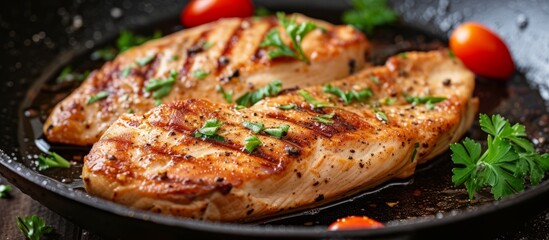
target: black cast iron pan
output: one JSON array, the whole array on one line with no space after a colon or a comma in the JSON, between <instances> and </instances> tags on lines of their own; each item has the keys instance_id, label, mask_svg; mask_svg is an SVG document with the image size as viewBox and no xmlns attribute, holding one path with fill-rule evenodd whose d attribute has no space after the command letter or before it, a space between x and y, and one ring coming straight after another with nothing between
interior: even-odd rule
<instances>
[{"instance_id":1,"label":"black cast iron pan","mask_svg":"<svg viewBox=\"0 0 549 240\"><path fill-rule=\"evenodd\" d=\"M90 54L95 49L112 44L120 29L129 29L142 34L149 34L156 30L168 33L181 29L178 23L178 15L185 2L172 0L128 1L58 1L20 1L4 5L0 11L0 21L2 48L0 68L4 81L0 91L1 106L0 113L0 172L21 190L73 222L102 236L113 238L163 239L188 238L212 239L229 238L288 238L321 239L327 238L422 239L429 237L456 238L468 236L476 230L479 238L498 236L505 229L513 229L539 212L549 212L545 204L549 199L549 179L519 194L494 203L485 195L474 201L469 201L463 187L453 187L450 178L452 165L448 154L444 154L430 164L420 167L415 177L388 183L376 189L324 206L256 223L228 224L195 221L135 210L88 195L82 190L79 178L81 164L76 164L69 170L56 170L36 171L32 160L44 145L37 134L45 112L76 86L55 84L55 79L62 68L71 65L77 72L99 67L103 62L90 60ZM518 68L518 72L505 83L478 78L476 94L481 100L481 113L499 113L513 121L525 124L529 132L529 136L541 151L549 153L549 118L547 100L549 96L549 29L544 24L549 21L549 2L529 1L527 5L521 1L419 1L407 0L390 2L401 16L400 23L377 30L371 37L375 47L371 61L381 63L387 56L406 50L427 50L443 46L450 30L458 23L470 20L482 22L498 32L510 47ZM346 1L314 0L286 1L265 1L255 3L275 11L299 12L338 24L342 10L350 7ZM349 215L366 215L387 223L387 228L339 232L326 232L326 225L338 218ZM51 149L69 156L81 156L87 149L52 144ZM526 234L533 238L546 238L549 230L542 228ZM481 139L485 138L475 125L467 135L472 138Z\"/></svg>"}]
</instances>

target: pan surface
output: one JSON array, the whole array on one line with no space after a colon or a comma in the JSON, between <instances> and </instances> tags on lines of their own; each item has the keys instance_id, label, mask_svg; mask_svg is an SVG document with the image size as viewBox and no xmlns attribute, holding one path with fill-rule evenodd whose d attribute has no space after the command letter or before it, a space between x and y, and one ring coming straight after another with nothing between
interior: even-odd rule
<instances>
[{"instance_id":1,"label":"pan surface","mask_svg":"<svg viewBox=\"0 0 549 240\"><path fill-rule=\"evenodd\" d=\"M145 35L160 29L165 34L181 29L178 23L178 14L186 1L156 0L144 2L126 1L121 2L71 1L21 1L0 11L1 39L9 39L3 45L0 70L7 78L0 89L2 102L0 114L0 172L23 191L50 208L83 227L108 237L119 238L156 238L169 239L193 236L202 238L338 238L419 239L429 236L463 236L476 229L487 236L497 235L501 229L511 228L541 211L549 212L545 204L549 198L549 180L522 193L493 203L487 195L475 201L469 201L463 188L451 186L451 165L449 154L443 154L432 163L421 167L414 177L389 183L375 189L323 207L287 215L253 224L220 224L183 219L130 209L124 206L90 196L83 191L79 179L81 164L77 163L69 170L55 170L37 171L33 160L43 146L39 134L44 115L52 105L60 100L77 85L56 84L55 79L63 67L70 66L78 72L99 67L103 62L90 60L90 54L96 49L112 44L120 29L129 29ZM392 1L392 6L401 15L400 24L379 29L372 37L375 47L372 60L380 64L387 56L406 50L426 50L444 46L447 34L456 24L468 20L483 22L501 34L510 47L519 70L507 84L486 79L477 79L476 95L481 99L481 113L500 113L512 121L525 124L537 148L543 152L549 152L549 117L546 99L549 99L549 30L543 24L549 20L549 2L531 0L528 5L520 1L406 1ZM256 1L257 5L276 11L298 12L337 23L343 10L349 7L345 1ZM387 223L388 228L343 232L326 232L326 225L338 218L349 215L366 215ZM51 145L51 149L66 156L80 156L88 150L69 146ZM532 231L531 238L545 238L549 230L543 228ZM479 140L484 138L477 125L467 135ZM53 14L36 13L47 10Z\"/></svg>"}]
</instances>

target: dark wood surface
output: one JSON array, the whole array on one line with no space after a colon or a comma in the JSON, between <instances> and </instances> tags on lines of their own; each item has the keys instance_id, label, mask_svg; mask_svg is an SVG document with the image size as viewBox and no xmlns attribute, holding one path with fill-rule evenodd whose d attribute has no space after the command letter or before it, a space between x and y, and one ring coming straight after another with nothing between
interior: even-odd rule
<instances>
[{"instance_id":1,"label":"dark wood surface","mask_svg":"<svg viewBox=\"0 0 549 240\"><path fill-rule=\"evenodd\" d=\"M49 239L71 240L75 239L84 240L97 240L104 239L75 225L39 203L23 193L13 186L13 190L10 193L10 197L5 199L0 199L0 239L5 240L25 239L23 235L17 227L16 217L20 216L21 217L33 215L33 214L43 218L47 224L52 226L56 229L56 233ZM6 184L10 185L5 178L0 177L0 184Z\"/></svg>"}]
</instances>

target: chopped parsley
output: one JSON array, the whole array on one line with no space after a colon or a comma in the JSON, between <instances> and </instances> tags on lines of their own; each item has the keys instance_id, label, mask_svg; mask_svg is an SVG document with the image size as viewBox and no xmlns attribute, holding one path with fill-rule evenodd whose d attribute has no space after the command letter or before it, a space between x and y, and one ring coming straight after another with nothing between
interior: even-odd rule
<instances>
[{"instance_id":1,"label":"chopped parsley","mask_svg":"<svg viewBox=\"0 0 549 240\"><path fill-rule=\"evenodd\" d=\"M407 59L407 52L402 52L397 55L402 59Z\"/></svg>"},{"instance_id":2,"label":"chopped parsley","mask_svg":"<svg viewBox=\"0 0 549 240\"><path fill-rule=\"evenodd\" d=\"M354 9L344 12L342 17L343 21L348 24L352 25L361 30L371 35L375 27L384 25L392 23L397 20L398 16L387 4L385 0L352 0L351 3Z\"/></svg>"},{"instance_id":3,"label":"chopped parsley","mask_svg":"<svg viewBox=\"0 0 549 240\"><path fill-rule=\"evenodd\" d=\"M122 30L119 37L117 40L117 45L119 52L123 52L131 48L132 47L140 45L150 40L155 39L162 37L162 33L159 31L155 31L153 35L149 37L137 35L132 33L132 32L126 30Z\"/></svg>"},{"instance_id":4,"label":"chopped parsley","mask_svg":"<svg viewBox=\"0 0 549 240\"><path fill-rule=\"evenodd\" d=\"M55 231L53 227L46 225L45 220L35 215L24 217L17 217L17 223L18 227L26 239L33 240L40 240L45 235L51 234Z\"/></svg>"},{"instance_id":5,"label":"chopped parsley","mask_svg":"<svg viewBox=\"0 0 549 240\"><path fill-rule=\"evenodd\" d=\"M152 95L155 100L155 105L160 105L162 102L162 98L168 95L171 91L173 87L173 86L177 80L178 75L178 71L172 70L167 78L163 79L150 79L145 86L145 90L148 92L152 92L153 94Z\"/></svg>"},{"instance_id":6,"label":"chopped parsley","mask_svg":"<svg viewBox=\"0 0 549 240\"><path fill-rule=\"evenodd\" d=\"M448 56L449 54L450 58L455 59L456 57L454 52L450 49L448 49Z\"/></svg>"},{"instance_id":7,"label":"chopped parsley","mask_svg":"<svg viewBox=\"0 0 549 240\"><path fill-rule=\"evenodd\" d=\"M132 71L132 67L130 66L125 67L121 72L120 75L121 78L125 78L129 76L130 75Z\"/></svg>"},{"instance_id":8,"label":"chopped parsley","mask_svg":"<svg viewBox=\"0 0 549 240\"><path fill-rule=\"evenodd\" d=\"M262 145L262 143L258 137L254 135L253 136L249 136L245 138L245 150L249 152L250 153L252 153L257 147Z\"/></svg>"},{"instance_id":9,"label":"chopped parsley","mask_svg":"<svg viewBox=\"0 0 549 240\"><path fill-rule=\"evenodd\" d=\"M305 100L306 101L313 106L313 108L332 107L335 105L327 103L318 100L313 97L308 91L304 90L301 90L297 93L302 96Z\"/></svg>"},{"instance_id":10,"label":"chopped parsley","mask_svg":"<svg viewBox=\"0 0 549 240\"><path fill-rule=\"evenodd\" d=\"M379 120L385 123L388 123L388 118L385 113L380 110L376 108L373 109L373 110L375 114L375 117Z\"/></svg>"},{"instance_id":11,"label":"chopped parsley","mask_svg":"<svg viewBox=\"0 0 549 240\"><path fill-rule=\"evenodd\" d=\"M107 98L109 96L109 92L107 91L101 91L99 92L93 96L92 96L88 99L87 104L91 104L103 99Z\"/></svg>"},{"instance_id":12,"label":"chopped parsley","mask_svg":"<svg viewBox=\"0 0 549 240\"><path fill-rule=\"evenodd\" d=\"M379 85L380 83L379 77L375 76L370 76L369 78L374 84Z\"/></svg>"},{"instance_id":13,"label":"chopped parsley","mask_svg":"<svg viewBox=\"0 0 549 240\"><path fill-rule=\"evenodd\" d=\"M281 105L277 107L280 109L285 110L296 109L297 107L297 105L293 103L290 104L285 105Z\"/></svg>"},{"instance_id":14,"label":"chopped parsley","mask_svg":"<svg viewBox=\"0 0 549 240\"><path fill-rule=\"evenodd\" d=\"M236 101L236 104L241 106L248 107L252 106L261 100L267 97L272 97L278 95L282 89L282 83L280 80L276 80L263 87L252 92L248 92L239 97Z\"/></svg>"},{"instance_id":15,"label":"chopped parsley","mask_svg":"<svg viewBox=\"0 0 549 240\"><path fill-rule=\"evenodd\" d=\"M73 72L73 70L71 66L65 66L67 67L63 68L60 74L56 79L58 83L67 82L76 81L80 82L85 80L88 76L90 72L88 71L83 72L85 73L79 73Z\"/></svg>"},{"instance_id":16,"label":"chopped parsley","mask_svg":"<svg viewBox=\"0 0 549 240\"><path fill-rule=\"evenodd\" d=\"M138 65L141 66L149 65L148 64L152 62L152 60L157 56L153 55L150 55L145 57L139 58L134 62Z\"/></svg>"},{"instance_id":17,"label":"chopped parsley","mask_svg":"<svg viewBox=\"0 0 549 240\"><path fill-rule=\"evenodd\" d=\"M282 137L286 136L289 130L290 126L285 124L283 124L276 128L270 128L264 129L264 132L278 139L281 139Z\"/></svg>"},{"instance_id":18,"label":"chopped parsley","mask_svg":"<svg viewBox=\"0 0 549 240\"><path fill-rule=\"evenodd\" d=\"M91 59L94 60L99 60L108 61L114 59L117 55L117 51L115 48L111 47L106 47L108 48L104 48L96 50L91 54Z\"/></svg>"},{"instance_id":19,"label":"chopped parsley","mask_svg":"<svg viewBox=\"0 0 549 240\"><path fill-rule=\"evenodd\" d=\"M464 184L468 192L470 199L474 198L474 194L486 187L490 187L493 195L496 200L524 190L525 181L528 177L533 186L537 184L544 178L545 172L549 170L549 153L541 154L535 150L534 146L526 136L525 126L520 124L511 125L508 120L498 115L488 116L481 113L479 123L482 130L488 134L487 141L487 148L483 154L481 144L471 139L467 138L461 143L455 143L450 146L452 153L452 161L459 166L453 169L452 182L457 186Z\"/></svg>"},{"instance_id":20,"label":"chopped parsley","mask_svg":"<svg viewBox=\"0 0 549 240\"><path fill-rule=\"evenodd\" d=\"M379 102L380 104L391 105L395 103L397 99L396 98L392 98L389 97L382 99L379 99Z\"/></svg>"},{"instance_id":21,"label":"chopped parsley","mask_svg":"<svg viewBox=\"0 0 549 240\"><path fill-rule=\"evenodd\" d=\"M216 88L216 90L220 93L227 103L231 103L233 102L232 97L233 99L233 92L231 89L229 92L225 92L224 88L220 85L217 85ZM237 101L238 103L238 100Z\"/></svg>"},{"instance_id":22,"label":"chopped parsley","mask_svg":"<svg viewBox=\"0 0 549 240\"><path fill-rule=\"evenodd\" d=\"M194 70L193 73L192 72L194 78L201 80L205 79L208 75L208 73L201 69L196 69L198 70Z\"/></svg>"},{"instance_id":23,"label":"chopped parsley","mask_svg":"<svg viewBox=\"0 0 549 240\"><path fill-rule=\"evenodd\" d=\"M208 119L203 125L203 126L194 133L194 137L207 139L219 141L224 141L224 137L221 136L216 133L219 128L224 124L215 118L212 119Z\"/></svg>"},{"instance_id":24,"label":"chopped parsley","mask_svg":"<svg viewBox=\"0 0 549 240\"><path fill-rule=\"evenodd\" d=\"M0 185L0 198L7 198L9 196L9 192L12 191L12 186L8 185Z\"/></svg>"},{"instance_id":25,"label":"chopped parsley","mask_svg":"<svg viewBox=\"0 0 549 240\"><path fill-rule=\"evenodd\" d=\"M325 124L332 124L333 122L333 120L331 120L335 115L335 113L331 113L333 114L326 114L312 118L316 121Z\"/></svg>"},{"instance_id":26,"label":"chopped parsley","mask_svg":"<svg viewBox=\"0 0 549 240\"><path fill-rule=\"evenodd\" d=\"M427 96L421 97L405 96L406 101L412 104L413 105L425 104L428 110L429 109L430 110L434 108L434 104L441 102L447 99L448 98L442 97Z\"/></svg>"},{"instance_id":27,"label":"chopped parsley","mask_svg":"<svg viewBox=\"0 0 549 240\"><path fill-rule=\"evenodd\" d=\"M118 53L122 53L132 47L140 45L150 40L155 39L162 37L161 31L156 31L153 35L149 37L137 35L127 30L122 30L118 38L116 43L117 47L116 48L111 46L94 51L90 56L92 60L101 60L108 61L114 59Z\"/></svg>"},{"instance_id":28,"label":"chopped parsley","mask_svg":"<svg viewBox=\"0 0 549 240\"><path fill-rule=\"evenodd\" d=\"M278 29L273 29L268 33L263 41L260 45L260 47L273 47L268 53L269 58L272 59L284 56L295 58L310 64L309 59L305 55L301 47L301 43L305 36L310 32L317 28L315 24L309 21L304 22L297 24L295 18L290 19L286 17L284 13L278 12L277 16L280 23L284 28L288 37L289 37L295 50L291 48L283 42L282 38Z\"/></svg>"},{"instance_id":29,"label":"chopped parsley","mask_svg":"<svg viewBox=\"0 0 549 240\"><path fill-rule=\"evenodd\" d=\"M66 159L54 152L48 152L48 154L46 155L40 155L37 160L38 160L38 169L40 170L44 170L50 168L68 168L71 166L70 162L66 160Z\"/></svg>"},{"instance_id":30,"label":"chopped parsley","mask_svg":"<svg viewBox=\"0 0 549 240\"><path fill-rule=\"evenodd\" d=\"M243 121L243 125L244 127L249 129L253 131L253 132L257 134L257 133L261 132L264 128L264 124L259 122L255 122Z\"/></svg>"},{"instance_id":31,"label":"chopped parsley","mask_svg":"<svg viewBox=\"0 0 549 240\"><path fill-rule=\"evenodd\" d=\"M323 88L323 92L332 94L337 96L342 101L346 104L350 104L354 101L362 102L366 100L372 96L373 94L370 88L366 88L358 92L354 90L347 91L343 91L343 90L337 87L334 87L329 84L326 84Z\"/></svg>"}]
</instances>

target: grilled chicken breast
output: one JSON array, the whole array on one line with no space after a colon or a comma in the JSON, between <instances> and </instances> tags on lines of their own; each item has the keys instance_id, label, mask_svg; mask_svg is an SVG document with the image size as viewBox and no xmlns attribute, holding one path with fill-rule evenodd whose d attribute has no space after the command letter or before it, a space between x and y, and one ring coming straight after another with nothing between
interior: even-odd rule
<instances>
[{"instance_id":1,"label":"grilled chicken breast","mask_svg":"<svg viewBox=\"0 0 549 240\"><path fill-rule=\"evenodd\" d=\"M160 99L165 104L176 100L192 98L203 98L218 103L226 102L216 88L220 84L226 92L233 91L234 98L245 92L262 87L276 79L280 79L286 87L303 87L343 78L364 66L368 43L364 35L350 26L337 26L296 14L297 22L311 21L320 27L305 36L301 45L311 64L291 58L278 58L270 60L267 53L271 48L261 48L260 44L271 29L279 28L284 41L289 45L290 41L275 17L240 19L223 19L213 23L182 31L131 49L119 55L114 61L106 63L100 70L93 72L81 86L55 107L44 125L44 133L48 140L52 142L80 145L90 145L96 142L106 129L122 114L127 112L144 113L155 106L154 93L146 90L147 86L153 81L164 80L173 77L176 81L168 95ZM89 104L89 100L102 95L103 99Z\"/></svg>"},{"instance_id":2,"label":"grilled chicken breast","mask_svg":"<svg viewBox=\"0 0 549 240\"><path fill-rule=\"evenodd\" d=\"M362 71L356 75L331 83L332 88L358 92L370 88L373 94L367 101L355 101L347 105L336 95L323 92L323 86L316 86L288 92L272 98L265 99L250 108L237 110L227 104L216 104L204 99L191 99L160 106L143 115L125 114L110 127L85 158L82 176L88 193L137 208L179 216L220 221L242 221L260 218L322 203L375 186L390 179L410 177L417 166L448 149L449 144L459 140L471 125L477 109L478 101L472 97L474 86L474 75L446 51L434 51L425 53L413 52L389 59L385 65ZM264 124L265 128L275 128L285 125L290 126L287 135L279 139L264 131L256 133L242 125L244 121ZM223 124L215 133L224 139L196 137L197 130L209 119L216 119ZM434 104L409 103L406 99L427 96L444 97L442 102ZM245 147L246 137L257 135L262 144L250 153ZM296 108L283 110L278 107L295 103Z\"/></svg>"}]
</instances>

